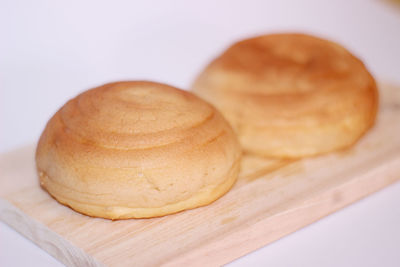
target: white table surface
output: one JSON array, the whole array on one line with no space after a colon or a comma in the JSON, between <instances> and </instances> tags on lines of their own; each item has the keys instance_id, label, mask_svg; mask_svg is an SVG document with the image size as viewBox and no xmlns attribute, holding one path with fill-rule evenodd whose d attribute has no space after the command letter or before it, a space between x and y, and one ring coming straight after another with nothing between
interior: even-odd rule
<instances>
[{"instance_id":1,"label":"white table surface","mask_svg":"<svg viewBox=\"0 0 400 267\"><path fill-rule=\"evenodd\" d=\"M379 80L400 84L400 4L395 4L396 0L308 1L108 1L46 1L0 0L0 153L14 149L25 144L35 142L50 116L67 100L83 90L110 81L134 79L148 79L167 83L183 88L188 88L195 77L205 64L235 40L263 33L283 31L299 31L313 33L339 42L359 56ZM400 182L315 223L233 262L228 266L400 266ZM3 223L0 223L0 266L63 266L59 262Z\"/></svg>"}]
</instances>

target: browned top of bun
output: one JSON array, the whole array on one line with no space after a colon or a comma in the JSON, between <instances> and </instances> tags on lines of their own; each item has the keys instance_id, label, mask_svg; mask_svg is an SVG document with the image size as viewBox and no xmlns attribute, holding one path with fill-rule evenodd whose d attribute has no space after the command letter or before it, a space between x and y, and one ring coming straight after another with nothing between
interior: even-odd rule
<instances>
[{"instance_id":1,"label":"browned top of bun","mask_svg":"<svg viewBox=\"0 0 400 267\"><path fill-rule=\"evenodd\" d=\"M192 94L169 86L151 82L119 82L105 85L85 92L68 102L60 111L60 119L69 133L81 138L85 141L90 142L99 146L126 150L133 149L144 149L148 147L163 146L182 140L194 133L190 130L211 120L214 112L212 107Z\"/></svg>"},{"instance_id":2,"label":"browned top of bun","mask_svg":"<svg viewBox=\"0 0 400 267\"><path fill-rule=\"evenodd\" d=\"M336 43L305 34L271 34L244 40L233 45L211 64L208 68L218 68L251 82L251 86L245 87L240 83L232 83L230 89L240 91L250 92L266 95L271 95L289 93L301 93L329 87L337 86L341 83L348 86L361 86L370 81L368 72L363 63L344 48Z\"/></svg>"}]
</instances>

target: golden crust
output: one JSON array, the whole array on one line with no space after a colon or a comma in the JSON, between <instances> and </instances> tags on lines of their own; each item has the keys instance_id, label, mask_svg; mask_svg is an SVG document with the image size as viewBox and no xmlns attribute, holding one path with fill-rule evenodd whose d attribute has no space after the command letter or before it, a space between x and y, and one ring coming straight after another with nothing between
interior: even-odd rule
<instances>
[{"instance_id":1,"label":"golden crust","mask_svg":"<svg viewBox=\"0 0 400 267\"><path fill-rule=\"evenodd\" d=\"M240 151L238 142L229 125L215 108L190 93L162 84L147 82L119 82L104 85L85 92L66 103L49 121L39 141L36 153L36 159L41 185L57 200L79 212L92 216L112 219L156 217L208 204L225 194L237 179Z\"/></svg>"},{"instance_id":2,"label":"golden crust","mask_svg":"<svg viewBox=\"0 0 400 267\"><path fill-rule=\"evenodd\" d=\"M193 86L194 92L215 105L233 126L245 151L271 157L295 158L320 154L347 147L355 143L374 123L378 104L378 93L375 81L362 62L338 44L312 36L301 34L272 34L245 40L234 44L210 64L199 76Z\"/></svg>"}]
</instances>

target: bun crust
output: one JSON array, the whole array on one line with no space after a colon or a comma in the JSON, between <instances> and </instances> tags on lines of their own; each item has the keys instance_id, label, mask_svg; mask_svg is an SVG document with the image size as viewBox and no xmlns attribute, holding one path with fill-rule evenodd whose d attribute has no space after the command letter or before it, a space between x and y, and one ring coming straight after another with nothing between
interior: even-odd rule
<instances>
[{"instance_id":1,"label":"bun crust","mask_svg":"<svg viewBox=\"0 0 400 267\"><path fill-rule=\"evenodd\" d=\"M38 143L36 154L37 168L41 184L55 199L77 211L87 215L112 219L156 217L208 204L220 197L229 190L236 180L239 168L240 148L237 140L230 126L215 108L192 94L166 85L149 82L118 82L105 85L86 91L66 103L49 121Z\"/></svg>"},{"instance_id":2,"label":"bun crust","mask_svg":"<svg viewBox=\"0 0 400 267\"><path fill-rule=\"evenodd\" d=\"M378 93L375 81L362 62L341 46L332 42L304 34L271 34L241 41L233 45L210 64L199 76L193 86L194 92L215 105L233 126L245 151L265 156L283 158L296 158L316 155L351 146L373 125L378 107Z\"/></svg>"}]
</instances>

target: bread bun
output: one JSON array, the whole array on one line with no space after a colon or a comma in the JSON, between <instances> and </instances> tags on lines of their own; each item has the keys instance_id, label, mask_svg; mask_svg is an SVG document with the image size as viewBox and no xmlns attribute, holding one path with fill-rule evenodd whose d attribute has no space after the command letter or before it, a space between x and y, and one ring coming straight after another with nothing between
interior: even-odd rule
<instances>
[{"instance_id":1,"label":"bread bun","mask_svg":"<svg viewBox=\"0 0 400 267\"><path fill-rule=\"evenodd\" d=\"M40 177L40 183L55 199L81 213L92 216L112 219L141 218L160 216L208 204L219 198L231 188L238 175L240 153L240 146L230 126L214 107L190 93L166 85L149 82L119 82L108 84L86 91L66 103L49 121L38 143L36 154L37 169Z\"/></svg>"},{"instance_id":2,"label":"bread bun","mask_svg":"<svg viewBox=\"0 0 400 267\"><path fill-rule=\"evenodd\" d=\"M271 34L241 41L233 45L211 63L199 76L193 86L194 92L215 105L233 126L245 151L265 156L283 158L296 158L315 155L347 147L355 143L374 123L378 102L378 95L375 81L362 62L341 46L332 42L304 34Z\"/></svg>"}]
</instances>

